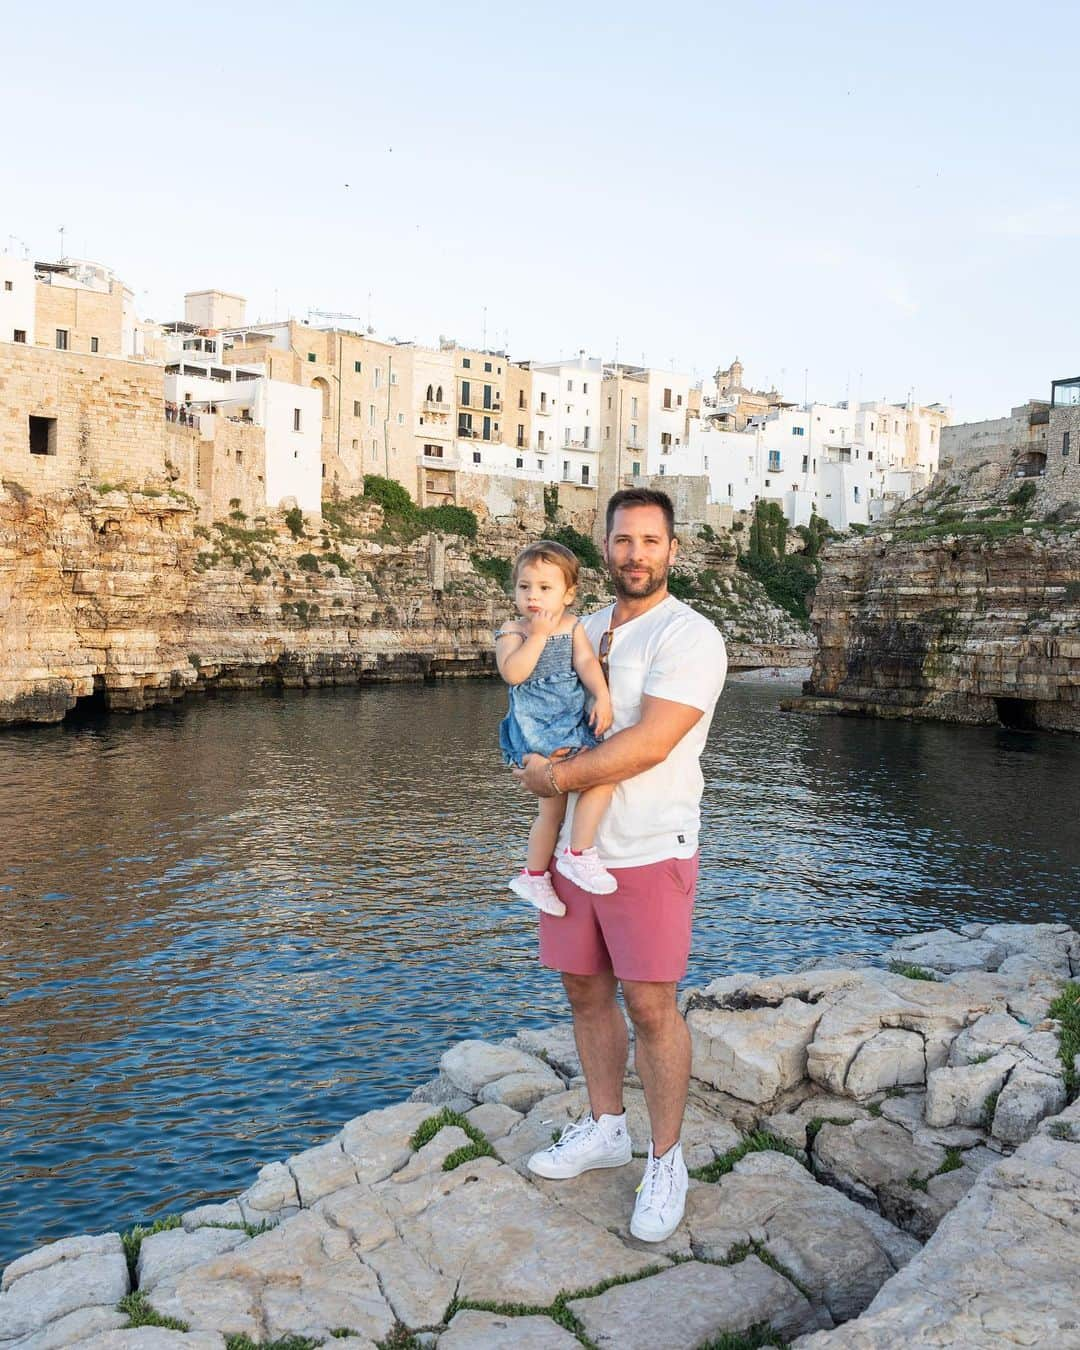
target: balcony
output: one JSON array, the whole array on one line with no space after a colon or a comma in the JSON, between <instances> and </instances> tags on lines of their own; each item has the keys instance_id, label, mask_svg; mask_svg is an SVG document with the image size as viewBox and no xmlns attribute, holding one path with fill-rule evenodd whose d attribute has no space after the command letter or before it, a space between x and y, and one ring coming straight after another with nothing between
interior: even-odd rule
<instances>
[{"instance_id":1,"label":"balcony","mask_svg":"<svg viewBox=\"0 0 1080 1350\"><path fill-rule=\"evenodd\" d=\"M457 452L451 448L444 449L440 447L436 447L443 452L439 454L431 452L435 447L425 446L417 455L418 463L429 468L455 469L461 466Z\"/></svg>"},{"instance_id":2,"label":"balcony","mask_svg":"<svg viewBox=\"0 0 1080 1350\"><path fill-rule=\"evenodd\" d=\"M597 449L596 445L584 440L571 440L564 441L562 448L576 450L593 451Z\"/></svg>"},{"instance_id":3,"label":"balcony","mask_svg":"<svg viewBox=\"0 0 1080 1350\"><path fill-rule=\"evenodd\" d=\"M551 416L553 409L549 406L540 406L532 410L534 415L545 416Z\"/></svg>"},{"instance_id":4,"label":"balcony","mask_svg":"<svg viewBox=\"0 0 1080 1350\"><path fill-rule=\"evenodd\" d=\"M458 406L474 411L478 411L486 413L501 413L503 409L503 405L500 399L493 399L491 403L486 405L481 401L474 399L467 401L462 400Z\"/></svg>"},{"instance_id":5,"label":"balcony","mask_svg":"<svg viewBox=\"0 0 1080 1350\"><path fill-rule=\"evenodd\" d=\"M423 411L441 414L449 414L452 410L452 405L448 403L434 400L430 400L424 399L422 406Z\"/></svg>"}]
</instances>

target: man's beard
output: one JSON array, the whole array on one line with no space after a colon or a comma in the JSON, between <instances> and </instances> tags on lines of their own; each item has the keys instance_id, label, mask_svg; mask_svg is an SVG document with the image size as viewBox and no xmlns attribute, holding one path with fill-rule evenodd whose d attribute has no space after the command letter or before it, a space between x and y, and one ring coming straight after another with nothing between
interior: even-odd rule
<instances>
[{"instance_id":1,"label":"man's beard","mask_svg":"<svg viewBox=\"0 0 1080 1350\"><path fill-rule=\"evenodd\" d=\"M666 564L654 570L646 568L627 568L612 572L612 581L617 596L623 599L638 599L650 597L655 594L665 586L670 569ZM645 571L648 575L632 578L623 574L632 571Z\"/></svg>"}]
</instances>

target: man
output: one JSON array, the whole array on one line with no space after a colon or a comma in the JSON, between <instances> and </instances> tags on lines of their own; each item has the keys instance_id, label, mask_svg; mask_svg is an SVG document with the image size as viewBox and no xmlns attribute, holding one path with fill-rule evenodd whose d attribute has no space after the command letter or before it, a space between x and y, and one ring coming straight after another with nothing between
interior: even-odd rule
<instances>
[{"instance_id":1,"label":"man","mask_svg":"<svg viewBox=\"0 0 1080 1350\"><path fill-rule=\"evenodd\" d=\"M534 795L571 794L604 782L618 785L597 837L598 852L619 883L615 894L599 895L584 891L552 869L556 891L568 910L564 917L540 916L540 960L562 973L589 1095L590 1113L564 1131L558 1142L529 1159L530 1171L551 1179L571 1178L589 1169L621 1166L632 1159L622 1095L628 1047L627 1029L614 997L619 983L636 1034L636 1062L650 1117L652 1141L630 1228L635 1237L660 1242L676 1229L683 1215L688 1180L679 1139L689 1083L691 1052L689 1033L676 1005L676 986L686 972L698 862L699 805L703 784L699 761L726 672L724 641L712 623L669 594L666 581L678 548L671 500L664 493L632 488L615 494L608 503L604 552L617 596L615 603L582 621L609 680L614 712L613 730L599 747L563 760L530 755L515 775ZM568 846L574 799L571 795L559 849Z\"/></svg>"}]
</instances>

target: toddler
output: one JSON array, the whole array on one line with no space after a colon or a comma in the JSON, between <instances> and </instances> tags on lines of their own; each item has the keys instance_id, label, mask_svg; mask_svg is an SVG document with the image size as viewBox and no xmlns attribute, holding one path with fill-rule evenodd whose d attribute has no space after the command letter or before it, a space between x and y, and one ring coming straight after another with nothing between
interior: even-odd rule
<instances>
[{"instance_id":1,"label":"toddler","mask_svg":"<svg viewBox=\"0 0 1080 1350\"><path fill-rule=\"evenodd\" d=\"M506 762L521 767L524 755L534 751L550 758L559 750L569 755L595 745L613 723L611 700L601 667L577 618L568 612L575 600L579 565L574 553L559 543L543 540L524 549L515 560L512 574L514 601L520 617L496 632L496 662L509 689L509 710L498 731ZM605 895L616 890L617 882L599 860L593 840L614 789L612 785L598 785L580 793L575 807L570 845L556 861L558 871L586 891ZM565 908L553 889L548 865L554 853L565 810L565 796L539 798L537 818L530 831L526 867L508 883L513 891L549 915L563 916ZM591 712L586 708L589 693L593 699Z\"/></svg>"}]
</instances>

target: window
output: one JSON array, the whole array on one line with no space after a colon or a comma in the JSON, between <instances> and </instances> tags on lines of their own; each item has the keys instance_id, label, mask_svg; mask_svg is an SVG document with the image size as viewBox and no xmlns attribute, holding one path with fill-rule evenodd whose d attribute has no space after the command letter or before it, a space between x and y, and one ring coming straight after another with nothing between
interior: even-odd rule
<instances>
[{"instance_id":1,"label":"window","mask_svg":"<svg viewBox=\"0 0 1080 1350\"><path fill-rule=\"evenodd\" d=\"M727 488L727 495L730 499L733 495L733 485L730 483L728 483Z\"/></svg>"},{"instance_id":2,"label":"window","mask_svg":"<svg viewBox=\"0 0 1080 1350\"><path fill-rule=\"evenodd\" d=\"M470 402L471 386L469 381L463 379L461 386L461 398L460 400L463 405L468 406Z\"/></svg>"},{"instance_id":3,"label":"window","mask_svg":"<svg viewBox=\"0 0 1080 1350\"><path fill-rule=\"evenodd\" d=\"M542 471L544 467L544 461L538 457L536 460L536 466L538 470Z\"/></svg>"},{"instance_id":4,"label":"window","mask_svg":"<svg viewBox=\"0 0 1080 1350\"><path fill-rule=\"evenodd\" d=\"M672 437L670 433L665 432L661 434L661 454L671 454Z\"/></svg>"},{"instance_id":5,"label":"window","mask_svg":"<svg viewBox=\"0 0 1080 1350\"><path fill-rule=\"evenodd\" d=\"M467 369L471 368L471 359L466 357L462 359L462 366Z\"/></svg>"},{"instance_id":6,"label":"window","mask_svg":"<svg viewBox=\"0 0 1080 1350\"><path fill-rule=\"evenodd\" d=\"M659 467L659 475L664 477L665 473L665 465L661 464Z\"/></svg>"},{"instance_id":7,"label":"window","mask_svg":"<svg viewBox=\"0 0 1080 1350\"><path fill-rule=\"evenodd\" d=\"M490 373L492 370L492 363L489 361L484 363L484 369L485 373Z\"/></svg>"},{"instance_id":8,"label":"window","mask_svg":"<svg viewBox=\"0 0 1080 1350\"><path fill-rule=\"evenodd\" d=\"M294 408L293 413L293 428L294 432L299 432L301 429L302 413L300 408Z\"/></svg>"},{"instance_id":9,"label":"window","mask_svg":"<svg viewBox=\"0 0 1080 1350\"><path fill-rule=\"evenodd\" d=\"M358 374L362 373L362 362L358 360L354 362L354 373Z\"/></svg>"},{"instance_id":10,"label":"window","mask_svg":"<svg viewBox=\"0 0 1080 1350\"><path fill-rule=\"evenodd\" d=\"M770 450L768 454L768 467L770 472L779 472L781 468L781 455L779 450Z\"/></svg>"},{"instance_id":11,"label":"window","mask_svg":"<svg viewBox=\"0 0 1080 1350\"><path fill-rule=\"evenodd\" d=\"M437 387L436 396L436 402L441 404L443 401L443 388L441 385Z\"/></svg>"},{"instance_id":12,"label":"window","mask_svg":"<svg viewBox=\"0 0 1080 1350\"><path fill-rule=\"evenodd\" d=\"M571 432L568 426L564 431L564 444L569 446L571 438Z\"/></svg>"},{"instance_id":13,"label":"window","mask_svg":"<svg viewBox=\"0 0 1080 1350\"><path fill-rule=\"evenodd\" d=\"M589 485L589 466L584 464L581 468L581 479L582 485Z\"/></svg>"},{"instance_id":14,"label":"window","mask_svg":"<svg viewBox=\"0 0 1080 1350\"><path fill-rule=\"evenodd\" d=\"M91 354L95 354L99 352L99 340L97 336L90 336L90 350Z\"/></svg>"},{"instance_id":15,"label":"window","mask_svg":"<svg viewBox=\"0 0 1080 1350\"><path fill-rule=\"evenodd\" d=\"M631 447L636 447L638 442L638 428L636 424L631 424L630 431L630 442Z\"/></svg>"},{"instance_id":16,"label":"window","mask_svg":"<svg viewBox=\"0 0 1080 1350\"><path fill-rule=\"evenodd\" d=\"M424 444L424 452L425 456L433 458L443 458L443 446L438 444Z\"/></svg>"},{"instance_id":17,"label":"window","mask_svg":"<svg viewBox=\"0 0 1080 1350\"><path fill-rule=\"evenodd\" d=\"M515 457L515 467L518 469L524 469L524 461L522 457Z\"/></svg>"},{"instance_id":18,"label":"window","mask_svg":"<svg viewBox=\"0 0 1080 1350\"><path fill-rule=\"evenodd\" d=\"M485 440L491 440L491 418L486 416L483 418L482 429L482 438Z\"/></svg>"},{"instance_id":19,"label":"window","mask_svg":"<svg viewBox=\"0 0 1080 1350\"><path fill-rule=\"evenodd\" d=\"M380 367L376 367L374 373L374 388L379 389L381 385L381 377L382 373Z\"/></svg>"},{"instance_id":20,"label":"window","mask_svg":"<svg viewBox=\"0 0 1080 1350\"><path fill-rule=\"evenodd\" d=\"M583 442L586 449L589 445L590 439L590 428L587 424L584 428Z\"/></svg>"},{"instance_id":21,"label":"window","mask_svg":"<svg viewBox=\"0 0 1080 1350\"><path fill-rule=\"evenodd\" d=\"M1070 447L1070 430L1064 430L1062 438L1062 456L1068 456Z\"/></svg>"},{"instance_id":22,"label":"window","mask_svg":"<svg viewBox=\"0 0 1080 1350\"><path fill-rule=\"evenodd\" d=\"M434 401L433 387L430 383L427 387L425 395L425 399L428 403Z\"/></svg>"},{"instance_id":23,"label":"window","mask_svg":"<svg viewBox=\"0 0 1080 1350\"><path fill-rule=\"evenodd\" d=\"M640 461L632 461L632 474L636 477L641 475L641 465Z\"/></svg>"},{"instance_id":24,"label":"window","mask_svg":"<svg viewBox=\"0 0 1080 1350\"><path fill-rule=\"evenodd\" d=\"M547 392L541 392L540 399L540 408L542 412L547 410Z\"/></svg>"},{"instance_id":25,"label":"window","mask_svg":"<svg viewBox=\"0 0 1080 1350\"><path fill-rule=\"evenodd\" d=\"M358 400L353 400L353 416L358 418L362 416L362 403Z\"/></svg>"},{"instance_id":26,"label":"window","mask_svg":"<svg viewBox=\"0 0 1080 1350\"><path fill-rule=\"evenodd\" d=\"M607 407L610 411L612 407L612 398L609 394L607 401Z\"/></svg>"},{"instance_id":27,"label":"window","mask_svg":"<svg viewBox=\"0 0 1080 1350\"><path fill-rule=\"evenodd\" d=\"M483 408L490 409L493 407L492 386L486 383L483 387Z\"/></svg>"},{"instance_id":28,"label":"window","mask_svg":"<svg viewBox=\"0 0 1080 1350\"><path fill-rule=\"evenodd\" d=\"M860 488L857 484L853 487L854 501L857 505L860 501Z\"/></svg>"},{"instance_id":29,"label":"window","mask_svg":"<svg viewBox=\"0 0 1080 1350\"><path fill-rule=\"evenodd\" d=\"M236 463L241 465L242 461L242 455L243 453L241 449L237 449L235 453Z\"/></svg>"},{"instance_id":30,"label":"window","mask_svg":"<svg viewBox=\"0 0 1080 1350\"><path fill-rule=\"evenodd\" d=\"M932 427L930 428L929 437L930 443L933 444L935 439L935 433L936 429Z\"/></svg>"},{"instance_id":31,"label":"window","mask_svg":"<svg viewBox=\"0 0 1080 1350\"><path fill-rule=\"evenodd\" d=\"M677 397L677 406L682 407L683 399L680 393Z\"/></svg>"},{"instance_id":32,"label":"window","mask_svg":"<svg viewBox=\"0 0 1080 1350\"><path fill-rule=\"evenodd\" d=\"M638 397L634 395L631 399L631 417L635 419L638 417Z\"/></svg>"},{"instance_id":33,"label":"window","mask_svg":"<svg viewBox=\"0 0 1080 1350\"><path fill-rule=\"evenodd\" d=\"M541 451L545 450L545 434L543 430L537 432L537 449Z\"/></svg>"},{"instance_id":34,"label":"window","mask_svg":"<svg viewBox=\"0 0 1080 1350\"><path fill-rule=\"evenodd\" d=\"M13 292L13 282L10 280L5 280L4 284L4 288L6 292Z\"/></svg>"},{"instance_id":35,"label":"window","mask_svg":"<svg viewBox=\"0 0 1080 1350\"><path fill-rule=\"evenodd\" d=\"M764 481L764 486L768 489L771 485L771 480L767 478Z\"/></svg>"},{"instance_id":36,"label":"window","mask_svg":"<svg viewBox=\"0 0 1080 1350\"><path fill-rule=\"evenodd\" d=\"M57 329L55 332L55 345L57 350L68 350L68 330L64 329Z\"/></svg>"},{"instance_id":37,"label":"window","mask_svg":"<svg viewBox=\"0 0 1080 1350\"><path fill-rule=\"evenodd\" d=\"M519 391L518 405L519 409L524 409L526 406L526 401L525 392L523 389Z\"/></svg>"},{"instance_id":38,"label":"window","mask_svg":"<svg viewBox=\"0 0 1080 1350\"><path fill-rule=\"evenodd\" d=\"M400 412L397 415L397 422L399 426L403 426L405 422L405 417L404 413Z\"/></svg>"},{"instance_id":39,"label":"window","mask_svg":"<svg viewBox=\"0 0 1080 1350\"><path fill-rule=\"evenodd\" d=\"M666 409L671 409L672 405L672 392L670 388L665 388L663 392L663 407Z\"/></svg>"},{"instance_id":40,"label":"window","mask_svg":"<svg viewBox=\"0 0 1080 1350\"><path fill-rule=\"evenodd\" d=\"M376 405L369 405L369 427L373 428L376 424Z\"/></svg>"},{"instance_id":41,"label":"window","mask_svg":"<svg viewBox=\"0 0 1080 1350\"><path fill-rule=\"evenodd\" d=\"M316 360L316 354L313 352L307 352L307 359L309 363L314 363Z\"/></svg>"},{"instance_id":42,"label":"window","mask_svg":"<svg viewBox=\"0 0 1080 1350\"><path fill-rule=\"evenodd\" d=\"M805 428L801 426L792 426L792 436L805 436Z\"/></svg>"},{"instance_id":43,"label":"window","mask_svg":"<svg viewBox=\"0 0 1080 1350\"><path fill-rule=\"evenodd\" d=\"M57 422L55 418L40 417L31 415L29 419L29 445L30 453L34 455L53 455L57 454L56 441Z\"/></svg>"},{"instance_id":44,"label":"window","mask_svg":"<svg viewBox=\"0 0 1080 1350\"><path fill-rule=\"evenodd\" d=\"M472 460L474 464L481 464L481 451L474 451L472 455Z\"/></svg>"},{"instance_id":45,"label":"window","mask_svg":"<svg viewBox=\"0 0 1080 1350\"><path fill-rule=\"evenodd\" d=\"M570 476L570 461L563 461L562 467L564 480L569 480Z\"/></svg>"},{"instance_id":46,"label":"window","mask_svg":"<svg viewBox=\"0 0 1080 1350\"><path fill-rule=\"evenodd\" d=\"M573 387L572 380L568 379L567 382L567 391L572 393Z\"/></svg>"},{"instance_id":47,"label":"window","mask_svg":"<svg viewBox=\"0 0 1080 1350\"><path fill-rule=\"evenodd\" d=\"M516 443L519 448L525 445L525 430L523 424L518 424L517 431L517 438Z\"/></svg>"},{"instance_id":48,"label":"window","mask_svg":"<svg viewBox=\"0 0 1080 1350\"><path fill-rule=\"evenodd\" d=\"M588 382L583 382L583 388L582 392L586 395L588 394Z\"/></svg>"},{"instance_id":49,"label":"window","mask_svg":"<svg viewBox=\"0 0 1080 1350\"><path fill-rule=\"evenodd\" d=\"M874 456L872 451L868 451L868 461L872 461Z\"/></svg>"},{"instance_id":50,"label":"window","mask_svg":"<svg viewBox=\"0 0 1080 1350\"><path fill-rule=\"evenodd\" d=\"M353 438L351 443L351 447L354 451L359 449L359 442L357 438Z\"/></svg>"},{"instance_id":51,"label":"window","mask_svg":"<svg viewBox=\"0 0 1080 1350\"><path fill-rule=\"evenodd\" d=\"M26 330L21 330L15 329L13 335L13 341L16 343L26 344Z\"/></svg>"},{"instance_id":52,"label":"window","mask_svg":"<svg viewBox=\"0 0 1080 1350\"><path fill-rule=\"evenodd\" d=\"M805 454L802 458L802 473L806 474L809 469L809 456Z\"/></svg>"},{"instance_id":53,"label":"window","mask_svg":"<svg viewBox=\"0 0 1080 1350\"><path fill-rule=\"evenodd\" d=\"M610 425L605 425L604 433L604 437L605 441L610 441L611 429Z\"/></svg>"},{"instance_id":54,"label":"window","mask_svg":"<svg viewBox=\"0 0 1080 1350\"><path fill-rule=\"evenodd\" d=\"M459 413L458 435L467 438L472 436L472 418L471 413Z\"/></svg>"}]
</instances>

